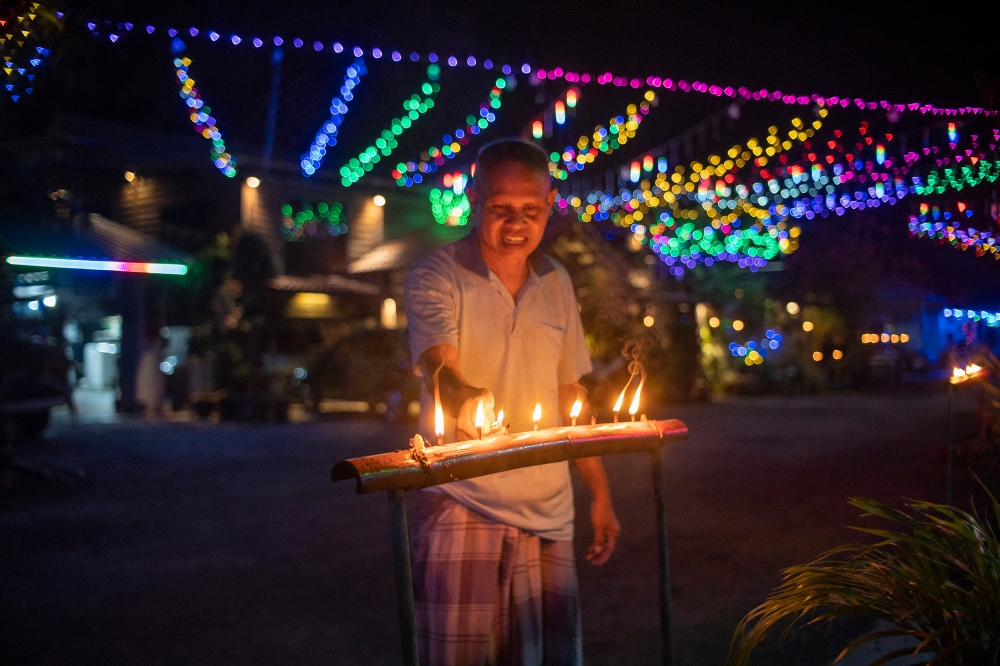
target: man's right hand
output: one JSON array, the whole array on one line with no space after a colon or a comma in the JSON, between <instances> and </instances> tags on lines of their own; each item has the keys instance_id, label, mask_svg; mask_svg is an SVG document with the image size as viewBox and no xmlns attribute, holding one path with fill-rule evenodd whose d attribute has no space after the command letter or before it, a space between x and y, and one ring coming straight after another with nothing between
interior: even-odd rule
<instances>
[{"instance_id":1,"label":"man's right hand","mask_svg":"<svg viewBox=\"0 0 1000 666\"><path fill-rule=\"evenodd\" d=\"M488 435L490 426L496 418L494 413L495 399L492 393L487 389L482 389L482 395L465 400L460 409L456 423L456 441L479 439L479 433L475 425L475 419L478 407L481 401L483 407L484 417L483 433Z\"/></svg>"}]
</instances>

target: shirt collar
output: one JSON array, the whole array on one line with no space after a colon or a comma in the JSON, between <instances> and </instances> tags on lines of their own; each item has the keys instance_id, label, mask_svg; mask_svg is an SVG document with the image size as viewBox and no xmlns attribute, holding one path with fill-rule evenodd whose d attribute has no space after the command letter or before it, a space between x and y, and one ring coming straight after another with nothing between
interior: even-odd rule
<instances>
[{"instance_id":1,"label":"shirt collar","mask_svg":"<svg viewBox=\"0 0 1000 666\"><path fill-rule=\"evenodd\" d=\"M455 259L462 267L484 278L489 279L489 268L483 259L474 228L468 235L455 243ZM552 260L537 248L528 256L528 261L537 276L541 277L555 270Z\"/></svg>"}]
</instances>

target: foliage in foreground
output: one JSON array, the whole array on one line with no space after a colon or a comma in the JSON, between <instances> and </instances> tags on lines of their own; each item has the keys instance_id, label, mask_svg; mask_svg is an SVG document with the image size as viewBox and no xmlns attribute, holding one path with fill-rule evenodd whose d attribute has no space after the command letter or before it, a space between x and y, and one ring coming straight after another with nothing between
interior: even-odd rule
<instances>
[{"instance_id":1,"label":"foliage in foreground","mask_svg":"<svg viewBox=\"0 0 1000 666\"><path fill-rule=\"evenodd\" d=\"M862 617L889 621L895 628L862 636L842 651L837 660L866 643L880 638L905 637L916 639L917 646L898 650L873 661L869 666L879 666L901 656L921 654L932 664L993 665L1000 663L1000 542L995 528L975 511L971 514L949 506L922 502L908 504L909 514L872 500L855 498L849 502L867 513L896 523L901 531L865 528L853 528L881 539L872 545L855 545L836 548L808 565L792 567L784 571L785 581L769 595L767 601L749 613L736 628L726 666L746 666L753 651L776 625L783 625L782 639L795 627L812 626L845 617ZM990 494L994 517L1000 514L1000 503Z\"/></svg>"}]
</instances>

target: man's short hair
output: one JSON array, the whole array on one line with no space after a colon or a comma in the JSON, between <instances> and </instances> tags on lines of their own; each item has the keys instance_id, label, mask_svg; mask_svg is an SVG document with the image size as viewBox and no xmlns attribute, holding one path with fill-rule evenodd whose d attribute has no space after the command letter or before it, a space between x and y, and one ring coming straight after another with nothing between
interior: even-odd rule
<instances>
[{"instance_id":1,"label":"man's short hair","mask_svg":"<svg viewBox=\"0 0 1000 666\"><path fill-rule=\"evenodd\" d=\"M544 151L536 145L519 139L502 139L490 143L482 147L478 152L475 167L474 183L484 176L497 166L504 163L517 163L540 175L548 176L551 180L548 157Z\"/></svg>"}]
</instances>

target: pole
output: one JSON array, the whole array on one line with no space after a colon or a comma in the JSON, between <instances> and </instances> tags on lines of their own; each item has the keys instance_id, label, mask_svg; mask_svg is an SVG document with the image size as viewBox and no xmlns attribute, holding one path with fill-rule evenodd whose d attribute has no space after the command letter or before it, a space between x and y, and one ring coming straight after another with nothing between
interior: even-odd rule
<instances>
[{"instance_id":1,"label":"pole","mask_svg":"<svg viewBox=\"0 0 1000 666\"><path fill-rule=\"evenodd\" d=\"M419 666L415 620L413 585L404 490L394 488L387 491L389 502L390 525L396 583L397 600L403 661L404 666Z\"/></svg>"},{"instance_id":2,"label":"pole","mask_svg":"<svg viewBox=\"0 0 1000 666\"><path fill-rule=\"evenodd\" d=\"M949 382L948 397L948 428L947 451L946 474L946 504L951 506L953 501L953 459L954 437L954 384Z\"/></svg>"},{"instance_id":3,"label":"pole","mask_svg":"<svg viewBox=\"0 0 1000 666\"><path fill-rule=\"evenodd\" d=\"M671 600L671 594L667 524L665 501L665 491L662 467L661 448L657 448L650 452L650 457L657 528L660 576L660 618L662 642L662 657L664 666L674 666Z\"/></svg>"},{"instance_id":4,"label":"pole","mask_svg":"<svg viewBox=\"0 0 1000 666\"><path fill-rule=\"evenodd\" d=\"M271 54L272 71L264 139L262 161L265 173L270 170L275 136L280 94L281 73L283 56L283 50L280 45L276 45Z\"/></svg>"}]
</instances>

